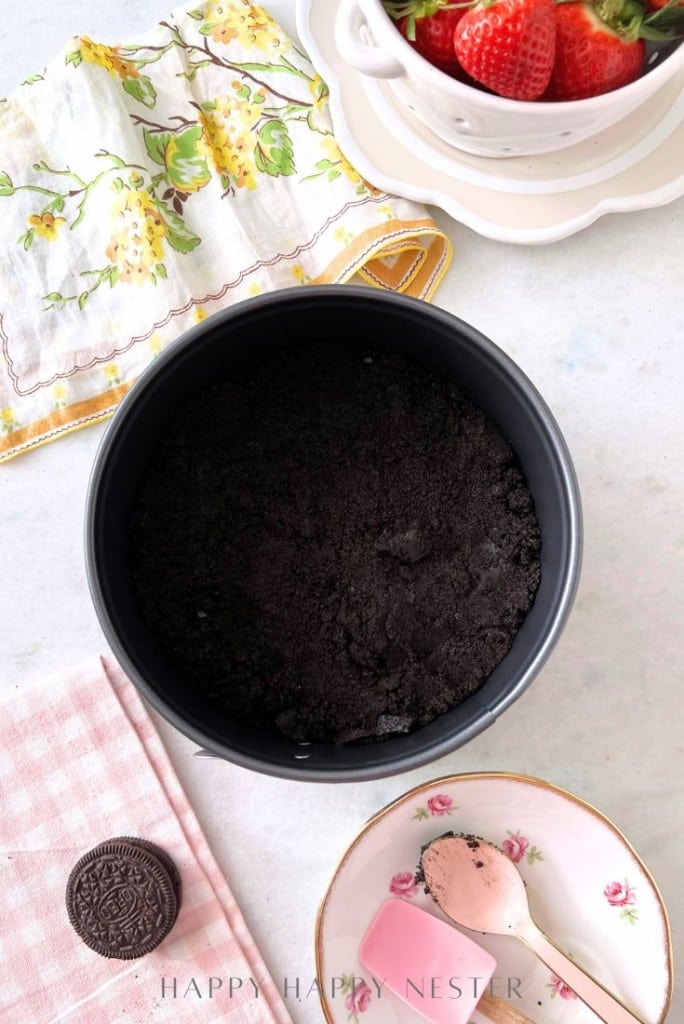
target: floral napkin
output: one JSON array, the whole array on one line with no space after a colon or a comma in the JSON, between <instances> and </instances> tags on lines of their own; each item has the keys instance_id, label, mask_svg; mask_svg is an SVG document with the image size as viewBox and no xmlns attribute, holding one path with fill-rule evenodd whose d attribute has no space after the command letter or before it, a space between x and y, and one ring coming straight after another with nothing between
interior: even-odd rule
<instances>
[{"instance_id":1,"label":"floral napkin","mask_svg":"<svg viewBox=\"0 0 684 1024\"><path fill-rule=\"evenodd\" d=\"M0 706L0 797L3 819L0 847L0 1018L4 1024L111 1024L115 1022L169 1024L292 1024L282 996L268 971L174 772L154 726L134 688L114 662L95 659L57 678L23 689ZM130 961L103 958L86 946L70 926L65 905L65 890L70 871L83 854L106 839L118 836L132 836L154 842L172 858L182 878L182 900L179 915L168 937L149 955Z\"/></svg>"},{"instance_id":2,"label":"floral napkin","mask_svg":"<svg viewBox=\"0 0 684 1024\"><path fill-rule=\"evenodd\" d=\"M176 12L147 35L117 47L78 36L44 72L28 79L0 108L0 461L111 414L142 368L187 327L234 301L289 285L346 281L356 274L375 285L429 299L452 258L449 241L420 205L381 193L359 175L342 154L332 133L325 85L307 58L260 6L247 0L211 0L199 7Z\"/></svg>"}]
</instances>

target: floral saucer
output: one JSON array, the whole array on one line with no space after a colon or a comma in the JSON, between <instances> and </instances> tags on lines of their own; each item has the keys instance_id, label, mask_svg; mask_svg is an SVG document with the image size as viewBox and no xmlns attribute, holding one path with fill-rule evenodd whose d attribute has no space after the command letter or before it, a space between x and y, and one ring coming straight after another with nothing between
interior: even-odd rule
<instances>
[{"instance_id":1,"label":"floral saucer","mask_svg":"<svg viewBox=\"0 0 684 1024\"><path fill-rule=\"evenodd\" d=\"M651 875L623 835L605 816L577 797L540 779L504 773L479 773L444 777L413 789L373 816L346 851L320 907L316 932L317 977L325 1020L331 1024L417 1024L418 1016L363 969L358 959L358 945L380 903L392 896L408 900L442 917L434 902L413 879L422 845L447 831L476 833L501 847L517 865L526 884L533 918L546 935L635 1011L646 1024L663 1024L672 993L672 950L666 909ZM505 998L537 1024L596 1024L598 1017L516 939L467 933L498 959L493 994ZM439 992L452 999L469 979L436 979ZM489 1024L477 1011L473 1016L474 1024ZM410 979L413 984L433 984L433 979Z\"/></svg>"}]
</instances>

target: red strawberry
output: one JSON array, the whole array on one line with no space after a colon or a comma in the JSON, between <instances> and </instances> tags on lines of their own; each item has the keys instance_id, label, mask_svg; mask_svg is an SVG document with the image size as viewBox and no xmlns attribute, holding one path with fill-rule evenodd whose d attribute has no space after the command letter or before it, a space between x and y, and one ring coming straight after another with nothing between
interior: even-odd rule
<instances>
[{"instance_id":1,"label":"red strawberry","mask_svg":"<svg viewBox=\"0 0 684 1024\"><path fill-rule=\"evenodd\" d=\"M454 51L454 31L465 10L464 6L452 6L448 0L401 0L398 2L388 2L384 4L387 13L397 21L397 27L418 53L439 69L450 74L458 74L460 69Z\"/></svg>"},{"instance_id":2,"label":"red strawberry","mask_svg":"<svg viewBox=\"0 0 684 1024\"><path fill-rule=\"evenodd\" d=\"M640 76L645 66L645 40L664 41L672 38L673 31L684 23L684 10L676 0L665 0L665 8L649 14L641 0L596 0L592 3L581 0L556 0L557 42L556 59L545 100L575 100L603 94L628 84Z\"/></svg>"},{"instance_id":3,"label":"red strawberry","mask_svg":"<svg viewBox=\"0 0 684 1024\"><path fill-rule=\"evenodd\" d=\"M647 7L652 11L660 10L666 7L670 8L675 7L684 8L684 0L647 0Z\"/></svg>"},{"instance_id":4,"label":"red strawberry","mask_svg":"<svg viewBox=\"0 0 684 1024\"><path fill-rule=\"evenodd\" d=\"M547 88L554 62L556 43L555 15L550 0L482 0L464 14L456 29L454 40L455 51L461 65L475 80L499 95L519 100L534 100L540 98Z\"/></svg>"},{"instance_id":5,"label":"red strawberry","mask_svg":"<svg viewBox=\"0 0 684 1024\"><path fill-rule=\"evenodd\" d=\"M557 55L545 100L573 100L597 96L628 84L639 76L644 64L645 44L638 36L638 26L629 30L614 28L600 17L599 7L583 2L563 2L556 7L557 33Z\"/></svg>"}]
</instances>

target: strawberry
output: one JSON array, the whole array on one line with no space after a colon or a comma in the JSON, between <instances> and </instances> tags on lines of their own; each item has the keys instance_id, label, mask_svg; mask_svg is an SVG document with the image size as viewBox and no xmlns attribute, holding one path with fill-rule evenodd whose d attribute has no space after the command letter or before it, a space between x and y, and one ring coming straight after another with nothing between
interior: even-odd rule
<instances>
[{"instance_id":1,"label":"strawberry","mask_svg":"<svg viewBox=\"0 0 684 1024\"><path fill-rule=\"evenodd\" d=\"M684 0L647 0L647 6L651 12L661 10L666 7L668 8L675 7L684 8Z\"/></svg>"},{"instance_id":2,"label":"strawberry","mask_svg":"<svg viewBox=\"0 0 684 1024\"><path fill-rule=\"evenodd\" d=\"M593 5L581 1L560 4L556 10L557 26L557 55L545 100L575 100L603 94L627 84L639 76L644 63L645 45L640 38L628 38L602 20Z\"/></svg>"},{"instance_id":3,"label":"strawberry","mask_svg":"<svg viewBox=\"0 0 684 1024\"><path fill-rule=\"evenodd\" d=\"M671 37L665 30L684 18L684 9L675 14L672 0L666 0L666 6L661 12L649 15L641 0L594 0L593 4L581 0L559 0L556 7L557 37L556 58L545 100L577 100L607 93L630 83L643 72L645 60L645 39L661 41Z\"/></svg>"},{"instance_id":4,"label":"strawberry","mask_svg":"<svg viewBox=\"0 0 684 1024\"><path fill-rule=\"evenodd\" d=\"M399 2L384 2L387 13L397 22L398 29L419 54L439 69L448 73L459 75L460 69L454 50L454 34L456 27L464 12L465 4L453 5L447 0L399 0Z\"/></svg>"},{"instance_id":5,"label":"strawberry","mask_svg":"<svg viewBox=\"0 0 684 1024\"><path fill-rule=\"evenodd\" d=\"M459 19L454 38L454 48L460 64L473 79L501 96L519 100L535 100L542 96L548 85L554 63L556 44L555 14L550 0L480 0Z\"/></svg>"}]
</instances>

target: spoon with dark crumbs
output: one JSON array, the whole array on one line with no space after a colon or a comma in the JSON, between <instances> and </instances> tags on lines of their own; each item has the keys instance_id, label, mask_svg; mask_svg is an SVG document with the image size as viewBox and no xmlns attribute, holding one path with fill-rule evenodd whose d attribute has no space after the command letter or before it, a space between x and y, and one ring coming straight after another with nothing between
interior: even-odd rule
<instances>
[{"instance_id":1,"label":"spoon with dark crumbs","mask_svg":"<svg viewBox=\"0 0 684 1024\"><path fill-rule=\"evenodd\" d=\"M477 836L445 833L422 848L418 874L426 889L440 908L450 919L468 929L488 934L513 936L519 939L569 987L606 1024L645 1024L641 1018L555 946L537 926L531 917L525 885L514 863L498 847Z\"/></svg>"}]
</instances>

